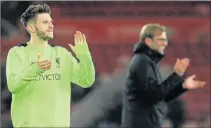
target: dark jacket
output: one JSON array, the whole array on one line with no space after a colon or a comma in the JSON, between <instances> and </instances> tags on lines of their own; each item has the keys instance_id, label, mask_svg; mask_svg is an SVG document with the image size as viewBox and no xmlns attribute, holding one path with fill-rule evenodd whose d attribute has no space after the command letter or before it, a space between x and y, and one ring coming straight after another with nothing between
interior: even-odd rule
<instances>
[{"instance_id":1,"label":"dark jacket","mask_svg":"<svg viewBox=\"0 0 211 128\"><path fill-rule=\"evenodd\" d=\"M182 93L187 90L182 88L183 79L175 73L172 73L166 80L162 81L157 64L163 57L163 55L151 49L144 43L137 43L134 48L134 55L129 66L126 78L126 87L123 99L122 123L122 127L139 128L157 128L161 127L161 124L165 116L167 109L166 103L174 99Z\"/></svg>"}]
</instances>

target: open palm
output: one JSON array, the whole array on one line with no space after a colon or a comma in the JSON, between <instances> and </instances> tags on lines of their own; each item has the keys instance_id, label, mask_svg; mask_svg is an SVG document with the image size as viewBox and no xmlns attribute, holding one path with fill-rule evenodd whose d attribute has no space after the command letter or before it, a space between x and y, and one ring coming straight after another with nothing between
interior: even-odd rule
<instances>
[{"instance_id":1,"label":"open palm","mask_svg":"<svg viewBox=\"0 0 211 128\"><path fill-rule=\"evenodd\" d=\"M81 47L83 45L87 47L88 49L87 41L86 40L86 36L82 33L79 31L77 31L74 35L74 40L75 46L74 46L70 44L69 45L73 52L78 52L77 49L77 47Z\"/></svg>"},{"instance_id":2,"label":"open palm","mask_svg":"<svg viewBox=\"0 0 211 128\"><path fill-rule=\"evenodd\" d=\"M183 85L184 88L189 89L193 89L200 88L204 86L206 82L205 81L201 81L195 80L193 79L197 76L196 75L192 75L192 76L187 77L184 82Z\"/></svg>"}]
</instances>

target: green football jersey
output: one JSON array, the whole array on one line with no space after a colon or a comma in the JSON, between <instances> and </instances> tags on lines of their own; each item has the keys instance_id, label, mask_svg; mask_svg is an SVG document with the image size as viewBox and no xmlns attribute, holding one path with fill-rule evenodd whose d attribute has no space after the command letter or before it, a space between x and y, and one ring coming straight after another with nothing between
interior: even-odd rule
<instances>
[{"instance_id":1,"label":"green football jersey","mask_svg":"<svg viewBox=\"0 0 211 128\"><path fill-rule=\"evenodd\" d=\"M80 44L75 47L77 57L80 61L78 62L72 55L69 51L62 47L58 46L53 47L49 45L46 47L40 47L30 44L25 43L25 44L11 48L9 51L7 58L6 70L7 78L8 88L12 95L11 115L14 128L15 127L70 127L70 110L71 88L70 82L74 83L84 88L89 87L92 85L95 79L95 71L91 55L88 48L87 44ZM37 63L37 56L38 52L40 55L40 60L48 60L52 62L52 67L48 70L44 70L40 69Z\"/></svg>"}]
</instances>

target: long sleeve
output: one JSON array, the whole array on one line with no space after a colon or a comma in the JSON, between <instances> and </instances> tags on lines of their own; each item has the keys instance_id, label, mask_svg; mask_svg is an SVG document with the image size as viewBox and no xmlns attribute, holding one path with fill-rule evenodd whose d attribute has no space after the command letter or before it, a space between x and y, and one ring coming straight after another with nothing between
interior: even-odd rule
<instances>
[{"instance_id":1,"label":"long sleeve","mask_svg":"<svg viewBox=\"0 0 211 128\"><path fill-rule=\"evenodd\" d=\"M189 89L185 89L182 87L182 83L184 82L182 82L176 86L172 91L167 94L166 95L164 99L165 102L169 102L175 99L188 90Z\"/></svg>"},{"instance_id":2,"label":"long sleeve","mask_svg":"<svg viewBox=\"0 0 211 128\"><path fill-rule=\"evenodd\" d=\"M7 58L6 68L6 72L8 88L11 93L15 94L22 90L25 87L35 78L40 74L43 72L38 66L37 63L35 63L26 67L23 66L21 61L20 60L19 56L17 55L16 50L19 48L12 48L9 52Z\"/></svg>"},{"instance_id":3,"label":"long sleeve","mask_svg":"<svg viewBox=\"0 0 211 128\"><path fill-rule=\"evenodd\" d=\"M172 73L166 80L161 83L158 83L155 77L152 76L155 74L150 62L146 60L140 60L137 56L133 61L131 65L132 66L132 70L137 78L139 82L140 88L139 86L140 92L140 93L144 93L145 96L153 102L156 102L164 99L165 95L173 90L178 84L182 82L182 80L176 73Z\"/></svg>"},{"instance_id":4,"label":"long sleeve","mask_svg":"<svg viewBox=\"0 0 211 128\"><path fill-rule=\"evenodd\" d=\"M68 52L68 57L70 60L70 76L71 82L76 84L84 88L90 87L94 82L95 80L95 71L94 66L91 55L89 51L87 46L83 44L81 44L76 47L76 55L80 62L76 62L78 61L72 56L70 52Z\"/></svg>"}]
</instances>

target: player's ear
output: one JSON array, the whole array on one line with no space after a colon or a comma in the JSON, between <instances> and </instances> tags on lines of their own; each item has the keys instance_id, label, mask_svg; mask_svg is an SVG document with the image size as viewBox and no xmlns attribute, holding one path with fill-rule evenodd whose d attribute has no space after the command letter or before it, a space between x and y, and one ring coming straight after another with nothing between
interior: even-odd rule
<instances>
[{"instance_id":1,"label":"player's ear","mask_svg":"<svg viewBox=\"0 0 211 128\"><path fill-rule=\"evenodd\" d=\"M32 24L28 24L27 26L27 30L31 33L35 33L36 31L35 30L35 26Z\"/></svg>"}]
</instances>

